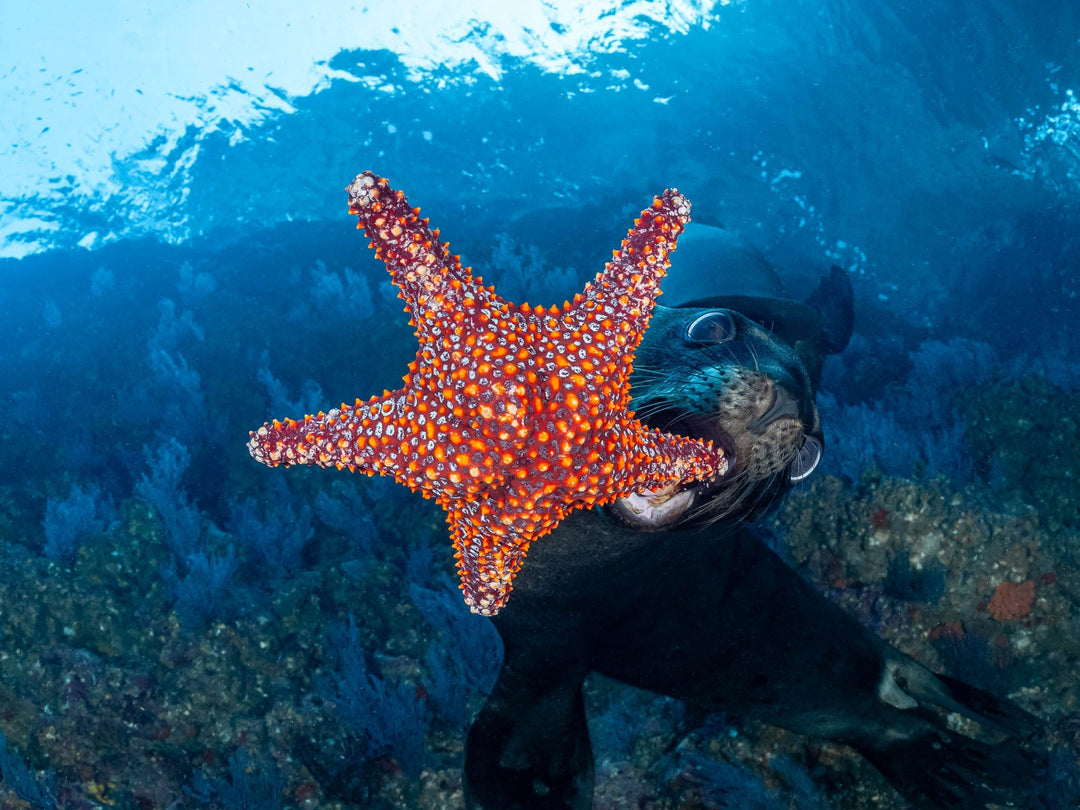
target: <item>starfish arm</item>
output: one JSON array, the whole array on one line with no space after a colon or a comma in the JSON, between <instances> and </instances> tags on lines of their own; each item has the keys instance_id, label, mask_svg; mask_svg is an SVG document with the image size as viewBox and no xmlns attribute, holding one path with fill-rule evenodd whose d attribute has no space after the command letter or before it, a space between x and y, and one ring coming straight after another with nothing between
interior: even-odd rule
<instances>
[{"instance_id":1,"label":"starfish arm","mask_svg":"<svg viewBox=\"0 0 1080 810\"><path fill-rule=\"evenodd\" d=\"M658 489L690 483L696 481L710 481L728 474L729 461L722 450L708 441L671 434L648 428L635 420L631 425L632 438L626 439L634 449L627 472L627 481L624 485L620 497L642 489Z\"/></svg>"},{"instance_id":2,"label":"starfish arm","mask_svg":"<svg viewBox=\"0 0 1080 810\"><path fill-rule=\"evenodd\" d=\"M676 247L678 237L690 221L690 201L676 190L668 189L656 197L650 207L643 210L612 259L582 293L583 301L576 301L573 310L579 323L598 320L614 343L616 351L632 355L648 326L653 306L660 292L660 283L670 265L669 255Z\"/></svg>"},{"instance_id":3,"label":"starfish arm","mask_svg":"<svg viewBox=\"0 0 1080 810\"><path fill-rule=\"evenodd\" d=\"M465 602L473 613L486 616L495 616L508 600L515 575L520 571L530 544L530 539L507 530L499 517L482 503L456 501L445 505L448 511L448 521Z\"/></svg>"},{"instance_id":4,"label":"starfish arm","mask_svg":"<svg viewBox=\"0 0 1080 810\"><path fill-rule=\"evenodd\" d=\"M460 256L450 255L448 243L439 242L439 232L430 228L426 219L420 219L418 208L412 208L402 191L392 188L387 180L367 171L357 176L347 188L350 212L358 217L358 226L364 229L378 258L384 262L404 301L417 335L424 342L431 338L432 327L459 321L478 306L497 309L502 302L460 263Z\"/></svg>"},{"instance_id":5,"label":"starfish arm","mask_svg":"<svg viewBox=\"0 0 1080 810\"><path fill-rule=\"evenodd\" d=\"M275 420L249 433L248 451L254 459L269 466L314 465L395 477L396 481L429 497L473 499L498 485L502 478L501 466L511 463L515 457L499 447L505 443L484 435L480 429L462 422L452 409L424 387L407 387L384 395L300 419Z\"/></svg>"},{"instance_id":6,"label":"starfish arm","mask_svg":"<svg viewBox=\"0 0 1080 810\"><path fill-rule=\"evenodd\" d=\"M396 390L351 406L343 404L340 408L305 416L301 419L274 420L251 432L248 449L254 459L269 466L314 465L393 475L404 466L403 440L407 437L399 425L409 423L407 413L411 408L411 397L403 390Z\"/></svg>"}]
</instances>

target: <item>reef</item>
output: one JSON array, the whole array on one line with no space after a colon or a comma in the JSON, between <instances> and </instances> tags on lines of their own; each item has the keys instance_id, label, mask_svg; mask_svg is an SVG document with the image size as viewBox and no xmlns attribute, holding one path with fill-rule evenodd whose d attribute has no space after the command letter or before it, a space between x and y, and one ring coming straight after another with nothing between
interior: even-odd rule
<instances>
[{"instance_id":1,"label":"reef","mask_svg":"<svg viewBox=\"0 0 1080 810\"><path fill-rule=\"evenodd\" d=\"M100 263L116 281L77 306L62 299L63 324L42 327L40 312L12 308L10 327L28 349L1 358L6 379L55 381L25 387L0 404L5 465L0 490L0 808L327 808L460 808L463 731L491 685L501 656L495 632L461 602L442 510L391 481L308 468L283 473L250 462L239 439L267 413L305 413L362 379L394 381L414 351L397 299L376 292L385 269L353 270L354 239L314 266L293 266L297 240L294 232L281 244L263 241L191 259L126 247L31 266L45 285L87 283ZM1080 656L1080 548L1075 508L1080 483L1074 391L1044 377L1003 373L999 365L953 392L949 452L967 449L966 464L921 454L906 473L885 475L877 463L850 464L852 444L827 417L827 455L845 462L800 484L765 528L773 543L801 573L884 638L922 662L1010 698L1049 723L1056 775L1071 779L1080 750L1080 697L1074 671ZM740 806L901 810L901 802L871 767L847 750L728 717L691 715L679 704L596 678L586 684L597 759L596 807L674 808ZM313 255L335 237L336 226L310 236ZM907 424L878 449L887 458L913 426ZM217 284L175 284L212 271ZM260 267L261 288L251 289L251 266ZM387 350L356 354L358 341Z\"/></svg>"},{"instance_id":2,"label":"reef","mask_svg":"<svg viewBox=\"0 0 1080 810\"><path fill-rule=\"evenodd\" d=\"M233 583L229 613L192 624L166 583L171 554L165 523L142 499L123 501L115 524L85 541L69 564L33 553L25 536L8 528L0 542L0 686L8 757L19 757L40 780L49 771L59 807L237 807L236 790L269 790L280 807L328 808L459 807L462 726L485 692L498 660L497 640L481 632L454 594L448 562L439 567L442 531L437 509L402 510L407 491L389 485L375 496L354 495L375 535L418 538L410 547L372 545L363 553L335 523L333 509L320 509L303 570L261 590L248 567ZM1052 552L1080 541L1072 527L1044 527L1036 511L1021 503L994 509L983 491L956 489L943 479L919 482L868 475L858 488L825 476L793 494L772 524L792 564L891 643L931 666L1006 695L1050 722L1058 748L1074 758L1080 750L1080 708L1073 668L1080 631L1080 568ZM679 704L596 678L587 689L597 721L598 809L646 800L654 808L720 807L734 795L757 795L769 807L901 808L901 804L871 768L844 749L728 718L689 716ZM998 613L990 606L1004 582L1033 595L1027 612ZM6 780L0 783L0 801L13 808L30 807ZM17 504L7 499L8 525L27 527ZM943 588L917 585L922 577L944 577ZM330 490L343 507L346 489ZM901 577L894 560L908 560Z\"/></svg>"}]
</instances>

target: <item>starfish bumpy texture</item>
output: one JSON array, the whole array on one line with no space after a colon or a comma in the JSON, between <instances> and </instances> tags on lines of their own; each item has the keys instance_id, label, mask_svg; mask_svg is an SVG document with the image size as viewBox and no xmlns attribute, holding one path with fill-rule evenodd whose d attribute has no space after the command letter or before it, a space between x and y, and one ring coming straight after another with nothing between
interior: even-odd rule
<instances>
[{"instance_id":1,"label":"starfish bumpy texture","mask_svg":"<svg viewBox=\"0 0 1080 810\"><path fill-rule=\"evenodd\" d=\"M504 606L531 542L548 533L572 510L603 504L645 489L672 489L695 480L710 480L727 472L727 458L709 443L648 429L629 411L632 359L645 331L677 237L689 220L689 201L675 190L664 191L642 214L603 271L569 302L548 308L506 302L467 269L398 190L368 171L348 185L349 205L399 289L420 346L400 389L312 416L269 423L250 434L249 451L255 459L269 465L314 464L387 475L445 508L466 603L477 613L493 616Z\"/></svg>"}]
</instances>

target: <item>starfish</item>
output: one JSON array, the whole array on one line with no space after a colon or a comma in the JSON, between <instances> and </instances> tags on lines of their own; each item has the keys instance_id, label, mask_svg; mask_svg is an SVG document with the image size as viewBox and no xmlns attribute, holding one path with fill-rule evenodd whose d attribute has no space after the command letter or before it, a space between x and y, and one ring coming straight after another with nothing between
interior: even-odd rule
<instances>
[{"instance_id":1,"label":"starfish","mask_svg":"<svg viewBox=\"0 0 1080 810\"><path fill-rule=\"evenodd\" d=\"M709 443L647 428L629 411L631 362L647 326L678 235L689 221L690 202L675 190L664 191L641 215L605 268L570 302L547 308L507 302L465 268L429 224L387 180L365 171L347 187L350 214L356 215L404 300L420 346L400 389L322 413L268 423L251 433L248 448L253 458L270 466L308 464L387 475L445 508L465 600L474 613L491 616L504 606L531 543L551 531L570 511L602 504L648 489L663 497L687 483L727 474L727 458Z\"/></svg>"}]
</instances>

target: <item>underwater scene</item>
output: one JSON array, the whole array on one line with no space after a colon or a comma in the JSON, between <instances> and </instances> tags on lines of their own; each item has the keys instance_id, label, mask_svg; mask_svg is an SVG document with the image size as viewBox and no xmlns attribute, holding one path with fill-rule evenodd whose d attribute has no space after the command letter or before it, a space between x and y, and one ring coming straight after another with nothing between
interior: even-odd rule
<instances>
[{"instance_id":1,"label":"underwater scene","mask_svg":"<svg viewBox=\"0 0 1080 810\"><path fill-rule=\"evenodd\" d=\"M877 810L1061 810L1080 807L1080 7L1070 0L498 0L313 3L46 3L0 8L0 810L355 808Z\"/></svg>"}]
</instances>

